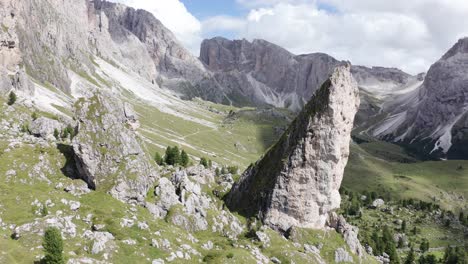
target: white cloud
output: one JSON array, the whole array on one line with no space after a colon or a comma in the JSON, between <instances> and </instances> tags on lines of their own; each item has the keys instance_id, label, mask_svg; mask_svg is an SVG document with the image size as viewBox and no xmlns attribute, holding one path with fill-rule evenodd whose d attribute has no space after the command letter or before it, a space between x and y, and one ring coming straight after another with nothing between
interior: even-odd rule
<instances>
[{"instance_id":1,"label":"white cloud","mask_svg":"<svg viewBox=\"0 0 468 264\"><path fill-rule=\"evenodd\" d=\"M242 30L246 25L246 21L242 18L235 17L229 16L214 16L203 21L202 26L203 32L208 33L218 31L231 31L238 32Z\"/></svg>"},{"instance_id":2,"label":"white cloud","mask_svg":"<svg viewBox=\"0 0 468 264\"><path fill-rule=\"evenodd\" d=\"M397 0L387 1L365 0L234 0L247 11L245 16L228 16L220 14L207 19L201 22L188 11L180 0L114 0L138 8L145 9L155 14L193 54L198 55L202 38L214 37L219 34L231 37L252 39L261 38L282 46L294 53L325 52L341 60L349 60L355 64L371 66L375 65L400 68L411 73L425 71L433 63L461 37L468 35L468 0Z\"/></svg>"},{"instance_id":3,"label":"white cloud","mask_svg":"<svg viewBox=\"0 0 468 264\"><path fill-rule=\"evenodd\" d=\"M308 0L236 0L237 3L244 7L249 8L267 7L282 3L306 3L307 1ZM310 0L309 0L310 3L312 1ZM315 1L316 0L311 0L313 1Z\"/></svg>"},{"instance_id":4,"label":"white cloud","mask_svg":"<svg viewBox=\"0 0 468 264\"><path fill-rule=\"evenodd\" d=\"M178 40L194 54L199 54L199 47L202 40L201 33L202 26L201 22L190 13L186 8L183 3L178 0L111 0L115 2L119 2L138 9L144 9L154 14L156 18L160 20L165 26L175 34Z\"/></svg>"}]
</instances>

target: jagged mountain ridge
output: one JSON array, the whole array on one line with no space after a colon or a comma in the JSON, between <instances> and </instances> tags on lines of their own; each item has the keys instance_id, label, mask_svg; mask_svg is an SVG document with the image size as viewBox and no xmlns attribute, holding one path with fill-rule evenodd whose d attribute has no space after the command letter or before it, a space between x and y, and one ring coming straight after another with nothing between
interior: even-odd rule
<instances>
[{"instance_id":1,"label":"jagged mountain ridge","mask_svg":"<svg viewBox=\"0 0 468 264\"><path fill-rule=\"evenodd\" d=\"M92 2L80 1L65 4L64 10L42 9L48 5L62 7L53 1L42 4L38 1L26 2L11 2L5 3L18 11L16 20L18 30L10 30L16 37L16 52L22 52L24 61L12 65L23 65L20 69L10 71L13 73L26 71L38 81L50 83L67 93L74 92L73 74L94 76L96 68L89 54L102 58L113 64L129 68L154 84L155 88L162 87L177 92L182 98L189 99L197 97L217 103L240 105L272 105L276 107L286 107L298 112L317 88L327 77L334 67L342 63L325 54L294 55L282 48L263 40L257 40L251 43L245 40L234 41L218 38L203 41L200 58L196 58L180 45L171 32L149 12L135 9L110 2L97 0ZM407 74L400 73L403 77L394 75L397 81L392 80L370 69L363 68L358 72L366 72L356 79L365 86L368 82L381 88L389 82L403 84L401 79L408 78ZM26 22L28 17L35 18L34 14L37 10L42 11L45 15L58 17L59 24L53 20L44 28L45 21L38 19L28 31ZM47 34L35 36L32 31L46 31ZM77 20L70 10L81 14ZM76 34L66 34L72 31Z\"/></svg>"},{"instance_id":2,"label":"jagged mountain ridge","mask_svg":"<svg viewBox=\"0 0 468 264\"><path fill-rule=\"evenodd\" d=\"M217 81L226 89L226 93L236 97L238 103L249 105L261 105L268 104L277 107L289 108L294 111L299 111L311 97L318 87L331 73L335 67L345 63L323 53L318 53L295 55L285 49L267 41L258 39L251 42L244 40L229 40L221 37L217 37L212 39L204 40L201 47L200 58L214 74ZM352 72L361 88L363 101L367 102L365 94L380 100L399 92L416 82L417 78L398 69L378 67L371 68L360 66L352 66ZM361 115L368 114L367 104L364 103ZM378 112L374 110L372 114Z\"/></svg>"},{"instance_id":3,"label":"jagged mountain ridge","mask_svg":"<svg viewBox=\"0 0 468 264\"><path fill-rule=\"evenodd\" d=\"M110 2L97 0L93 1L58 2L54 1L5 1L1 3L7 9L15 10L9 18L4 19L14 21L7 26L8 30L2 40L13 41L15 47L7 50L9 58L13 58L12 54L17 53L16 58L22 61L12 61L11 65L22 65L18 70L10 67L10 74L27 71L30 76L43 83L49 83L67 93L74 93L73 74L94 78L96 71L95 61L91 56L102 58L111 64L129 68L154 84L155 89L162 86L178 93L187 98L199 97L216 102L226 101L223 91L211 77L210 73L198 59L187 51L167 28L149 12ZM45 32L45 34L35 34L31 32ZM35 15L39 13L43 16Z\"/></svg>"},{"instance_id":4,"label":"jagged mountain ridge","mask_svg":"<svg viewBox=\"0 0 468 264\"><path fill-rule=\"evenodd\" d=\"M463 159L467 157L468 151L466 147L467 108L468 74L467 68L468 62L468 37L459 40L442 58L431 66L421 86L410 92L396 97L394 101L387 105L384 110L387 116L384 120L374 125L366 132L373 136L393 142L403 144L424 157L435 158Z\"/></svg>"},{"instance_id":5,"label":"jagged mountain ridge","mask_svg":"<svg viewBox=\"0 0 468 264\"><path fill-rule=\"evenodd\" d=\"M26 2L4 1L4 7L11 6L18 13L5 15L4 21L7 29L2 31L3 46L1 51L3 63L2 67L1 90L5 93L12 82L17 89L28 94L33 94L34 85L28 80L27 75L42 83L51 84L65 92L78 96L83 92L76 84L76 76L94 79L96 73L95 61L89 54L101 58L114 65L129 68L153 84L155 90L162 87L176 93L184 99L196 97L219 103L242 105L286 107L298 111L335 66L342 63L325 54L294 55L282 48L263 40L248 41L244 40L232 41L221 38L205 40L201 48L200 59L193 56L179 44L172 33L168 30L149 12L138 10L118 4L97 0L71 3L50 10L43 7L55 5L54 0L41 5L39 1ZM405 108L415 104L414 97L423 98L423 89L416 90L424 79L423 75L412 76L397 69L390 68L353 66L352 70L361 90L361 108L356 118L356 127L360 130L372 127L367 134L382 139L404 143L413 142L415 136L402 133L395 131L396 127L408 127L414 120L414 113L407 116ZM467 152L451 143L452 138L463 142L465 133L462 115L456 120L441 127L432 127L431 133L424 132L424 125L417 125L410 134L424 134L422 147L425 156L434 157L463 158ZM430 116L424 115L429 126L434 126L442 119L452 118L437 114ZM44 23L46 19L32 15L38 11L44 12L47 16L58 17L60 22ZM464 49L462 44L455 47L442 58L445 62ZM28 16L36 19L31 30L26 30ZM79 19L71 15L69 9L82 14ZM384 122L380 122L382 113L391 115ZM445 64L437 63L438 71L444 71ZM44 31L48 34L33 35L31 31ZM448 127L455 127L454 133L445 133ZM452 152L447 151L452 145L456 146ZM405 119L407 125L399 125ZM419 148L419 144L408 144ZM383 124L375 126L375 121ZM431 86L445 85L440 83ZM412 113L418 110L407 110ZM72 30L76 34L68 34Z\"/></svg>"}]
</instances>

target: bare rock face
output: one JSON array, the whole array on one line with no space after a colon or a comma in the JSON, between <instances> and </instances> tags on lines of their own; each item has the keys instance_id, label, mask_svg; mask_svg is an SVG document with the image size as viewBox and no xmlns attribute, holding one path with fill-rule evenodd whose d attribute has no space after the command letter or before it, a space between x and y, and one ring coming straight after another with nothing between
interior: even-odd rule
<instances>
[{"instance_id":1,"label":"bare rock face","mask_svg":"<svg viewBox=\"0 0 468 264\"><path fill-rule=\"evenodd\" d=\"M255 40L251 42L244 40L229 40L219 37L208 40L204 40L201 47L200 58L215 75L217 82L226 89L226 93L236 105L257 105L268 104L280 107L284 107L299 111L306 102L326 79L335 67L341 63L330 56L318 53L297 56L278 46L263 40Z\"/></svg>"},{"instance_id":2,"label":"bare rock face","mask_svg":"<svg viewBox=\"0 0 468 264\"><path fill-rule=\"evenodd\" d=\"M27 77L24 69L22 65L23 60L21 56L21 52L19 48L19 39L16 30L18 23L14 10L18 3L10 0L3 0L0 4L0 21L2 21L2 27L0 31L0 95L8 92L13 89L23 92L26 95L32 95L34 91L34 87L30 80Z\"/></svg>"},{"instance_id":3,"label":"bare rock face","mask_svg":"<svg viewBox=\"0 0 468 264\"><path fill-rule=\"evenodd\" d=\"M330 211L339 207L340 203L340 196L338 192L349 153L350 134L353 126L353 120L359 106L359 93L356 82L350 72L350 65L344 65L336 68L331 76L316 93L276 144L255 165L251 165L244 173L239 181L233 187L227 197L226 202L230 208L248 216L258 216L266 224L277 230L286 231L292 226L311 228L323 228Z\"/></svg>"},{"instance_id":4,"label":"bare rock face","mask_svg":"<svg viewBox=\"0 0 468 264\"><path fill-rule=\"evenodd\" d=\"M81 178L86 181L91 188L101 190L108 191L116 198L127 202L133 200L143 203L148 190L152 185L157 175L148 157L141 147L133 130L129 128L124 111L124 104L119 100L101 92L97 92L94 96L88 99L80 99L76 104L76 116L79 122L78 134L72 141L78 170Z\"/></svg>"},{"instance_id":5,"label":"bare rock face","mask_svg":"<svg viewBox=\"0 0 468 264\"><path fill-rule=\"evenodd\" d=\"M403 144L416 151L424 157L435 158L464 159L468 157L467 139L468 115L467 101L468 95L468 37L458 41L441 59L431 66L421 86L411 93L402 96L396 100L395 107L391 107L388 112L388 117L376 125L370 130L372 135L387 140Z\"/></svg>"},{"instance_id":6,"label":"bare rock face","mask_svg":"<svg viewBox=\"0 0 468 264\"><path fill-rule=\"evenodd\" d=\"M179 43L173 33L166 28L154 15L147 11L143 10L139 10L119 4L105 1L95 1L95 9L102 13L105 20L102 26L102 31L108 31L111 42L118 44L132 41L131 47L136 46L132 54L125 55L119 61L125 61L125 58L135 58L134 54L138 51L144 50L144 61L151 61L154 68L152 73L147 67L137 67L138 71L142 73L158 85L175 91L182 95L183 98L189 98L198 97L218 103L225 101L225 96L223 90L216 82L211 73L205 67L201 61L193 55ZM126 63L134 69L133 64L140 65L141 63L139 59L133 59ZM107 42L102 42L103 46L101 48L104 53ZM139 43L134 43L134 38ZM129 44L122 47L127 48Z\"/></svg>"}]
</instances>

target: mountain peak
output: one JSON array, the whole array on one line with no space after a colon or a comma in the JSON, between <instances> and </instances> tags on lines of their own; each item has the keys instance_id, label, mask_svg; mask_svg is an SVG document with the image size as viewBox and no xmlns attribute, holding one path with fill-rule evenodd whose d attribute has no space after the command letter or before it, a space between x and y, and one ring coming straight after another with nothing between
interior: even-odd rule
<instances>
[{"instance_id":1,"label":"mountain peak","mask_svg":"<svg viewBox=\"0 0 468 264\"><path fill-rule=\"evenodd\" d=\"M314 95L280 139L258 162L247 169L228 195L227 202L231 208L249 216L259 215L263 222L276 229L286 231L292 226L315 228L323 228L330 210L338 208L340 203L340 196L338 192L349 153L350 134L353 126L353 121L359 105L359 94L357 84L350 72L350 65L344 65L336 68L331 76Z\"/></svg>"},{"instance_id":2,"label":"mountain peak","mask_svg":"<svg viewBox=\"0 0 468 264\"><path fill-rule=\"evenodd\" d=\"M457 54L463 53L468 53L468 37L464 37L464 38L459 39L457 43L441 58L444 59L444 60L454 56Z\"/></svg>"}]
</instances>

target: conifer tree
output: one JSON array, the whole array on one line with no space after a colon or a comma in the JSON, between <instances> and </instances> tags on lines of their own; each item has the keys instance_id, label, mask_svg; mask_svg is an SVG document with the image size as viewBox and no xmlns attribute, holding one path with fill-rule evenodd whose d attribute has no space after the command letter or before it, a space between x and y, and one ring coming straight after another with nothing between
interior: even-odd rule
<instances>
[{"instance_id":1,"label":"conifer tree","mask_svg":"<svg viewBox=\"0 0 468 264\"><path fill-rule=\"evenodd\" d=\"M203 156L200 160L200 165L203 165L206 169L208 166L208 160L204 157Z\"/></svg>"},{"instance_id":2,"label":"conifer tree","mask_svg":"<svg viewBox=\"0 0 468 264\"><path fill-rule=\"evenodd\" d=\"M180 156L180 165L184 167L187 167L189 163L189 157L187 153L186 154L185 150L182 150Z\"/></svg>"},{"instance_id":3,"label":"conifer tree","mask_svg":"<svg viewBox=\"0 0 468 264\"><path fill-rule=\"evenodd\" d=\"M415 260L415 256L413 248L411 248L405 260L404 264L413 264Z\"/></svg>"},{"instance_id":4,"label":"conifer tree","mask_svg":"<svg viewBox=\"0 0 468 264\"><path fill-rule=\"evenodd\" d=\"M62 237L60 231L54 227L50 227L46 229L44 236L43 245L45 256L43 262L46 264L62 264L66 262L63 256L63 242Z\"/></svg>"}]
</instances>

